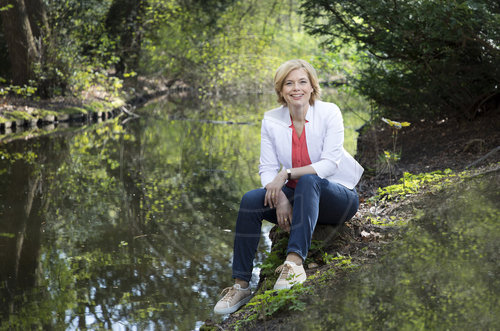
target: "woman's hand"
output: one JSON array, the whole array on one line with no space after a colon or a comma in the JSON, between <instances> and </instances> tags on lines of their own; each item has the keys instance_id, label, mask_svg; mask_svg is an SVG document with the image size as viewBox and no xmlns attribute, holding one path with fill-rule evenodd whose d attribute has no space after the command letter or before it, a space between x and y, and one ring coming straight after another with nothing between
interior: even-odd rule
<instances>
[{"instance_id":1,"label":"woman's hand","mask_svg":"<svg viewBox=\"0 0 500 331\"><path fill-rule=\"evenodd\" d=\"M290 232L290 227L292 223L292 213L293 209L291 204L286 196L281 190L278 199L278 203L276 207L277 222L280 228L287 232Z\"/></svg>"},{"instance_id":2,"label":"woman's hand","mask_svg":"<svg viewBox=\"0 0 500 331\"><path fill-rule=\"evenodd\" d=\"M269 183L265 186L266 192L264 203L264 206L268 206L271 208L276 208L278 204L279 193L282 193L282 188L287 178L287 174L285 170L283 170L277 174L273 181Z\"/></svg>"}]
</instances>

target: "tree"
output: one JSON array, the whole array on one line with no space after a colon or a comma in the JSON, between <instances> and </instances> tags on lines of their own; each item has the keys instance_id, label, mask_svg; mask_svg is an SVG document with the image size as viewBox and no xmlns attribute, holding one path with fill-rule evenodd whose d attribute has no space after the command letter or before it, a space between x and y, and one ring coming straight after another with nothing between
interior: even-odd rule
<instances>
[{"instance_id":1,"label":"tree","mask_svg":"<svg viewBox=\"0 0 500 331\"><path fill-rule=\"evenodd\" d=\"M108 11L105 23L108 32L111 38L117 42L116 53L119 61L115 64L117 74L121 75L126 72L136 70L138 66L142 40L143 28L144 11L147 1L143 0L114 0Z\"/></svg>"},{"instance_id":2,"label":"tree","mask_svg":"<svg viewBox=\"0 0 500 331\"><path fill-rule=\"evenodd\" d=\"M367 67L358 78L357 85L362 93L378 103L387 115L410 118L425 115L434 115L438 112L456 115L464 115L470 118L491 106L496 107L500 99L499 85L500 81L500 3L492 0L433 0L411 1L406 0L378 1L376 5L371 0L345 0L341 1L305 0L301 6L306 18L306 26L309 32L326 38L325 44L333 49L344 43L355 43L359 51L366 54Z\"/></svg>"},{"instance_id":3,"label":"tree","mask_svg":"<svg viewBox=\"0 0 500 331\"><path fill-rule=\"evenodd\" d=\"M36 45L31 26L36 26L37 22L30 23L30 19L26 5L25 0L0 0L0 8L3 8L2 13L2 23L10 58L13 83L17 85L27 84L30 79L34 77L34 63L39 56L39 50ZM40 5L42 1L30 1L30 4Z\"/></svg>"}]
</instances>

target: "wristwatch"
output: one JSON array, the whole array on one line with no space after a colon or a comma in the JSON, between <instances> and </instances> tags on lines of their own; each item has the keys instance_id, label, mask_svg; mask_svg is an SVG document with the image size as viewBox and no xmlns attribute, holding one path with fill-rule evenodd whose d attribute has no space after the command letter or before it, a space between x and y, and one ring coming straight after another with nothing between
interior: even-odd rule
<instances>
[{"instance_id":1,"label":"wristwatch","mask_svg":"<svg viewBox=\"0 0 500 331\"><path fill-rule=\"evenodd\" d=\"M287 175L288 180L291 180L291 169L286 169Z\"/></svg>"}]
</instances>

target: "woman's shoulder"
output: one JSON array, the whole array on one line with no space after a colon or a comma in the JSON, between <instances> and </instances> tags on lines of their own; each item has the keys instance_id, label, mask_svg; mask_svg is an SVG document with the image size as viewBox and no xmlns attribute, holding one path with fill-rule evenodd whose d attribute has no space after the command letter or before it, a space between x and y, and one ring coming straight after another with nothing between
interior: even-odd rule
<instances>
[{"instance_id":1,"label":"woman's shoulder","mask_svg":"<svg viewBox=\"0 0 500 331\"><path fill-rule=\"evenodd\" d=\"M290 121L289 120L289 113L288 108L284 106L280 106L280 107L267 111L264 114L264 120L270 120L270 121L282 123L283 121L285 124Z\"/></svg>"},{"instance_id":2,"label":"woman's shoulder","mask_svg":"<svg viewBox=\"0 0 500 331\"><path fill-rule=\"evenodd\" d=\"M334 119L335 118L342 115L341 114L340 110L337 105L333 103L316 100L314 104L314 111L316 116L318 116L323 119L330 118Z\"/></svg>"},{"instance_id":3,"label":"woman's shoulder","mask_svg":"<svg viewBox=\"0 0 500 331\"><path fill-rule=\"evenodd\" d=\"M285 106L281 106L267 111L264 114L264 118L269 116L274 117L281 115L281 114L286 112Z\"/></svg>"},{"instance_id":4,"label":"woman's shoulder","mask_svg":"<svg viewBox=\"0 0 500 331\"><path fill-rule=\"evenodd\" d=\"M322 100L316 100L314 104L314 108L318 110L323 112L324 111L340 111L339 107L334 103L321 101Z\"/></svg>"}]
</instances>

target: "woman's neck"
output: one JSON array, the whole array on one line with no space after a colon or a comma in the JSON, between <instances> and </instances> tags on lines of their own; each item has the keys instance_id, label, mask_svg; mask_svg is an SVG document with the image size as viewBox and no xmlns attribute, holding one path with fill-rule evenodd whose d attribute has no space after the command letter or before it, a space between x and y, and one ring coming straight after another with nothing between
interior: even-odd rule
<instances>
[{"instance_id":1,"label":"woman's neck","mask_svg":"<svg viewBox=\"0 0 500 331\"><path fill-rule=\"evenodd\" d=\"M294 123L305 123L305 120L307 112L309 108L309 104L307 104L307 105L299 107L297 107L289 106L289 111L291 116Z\"/></svg>"}]
</instances>

